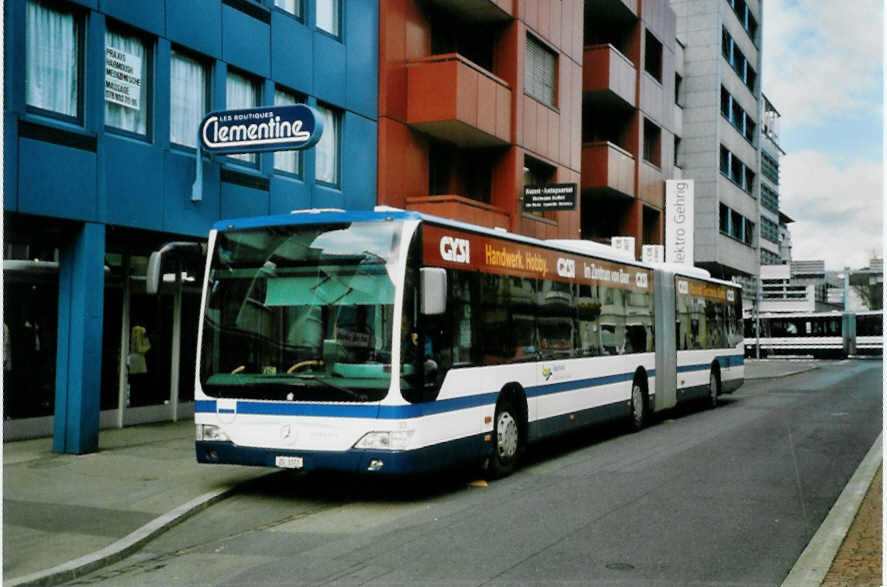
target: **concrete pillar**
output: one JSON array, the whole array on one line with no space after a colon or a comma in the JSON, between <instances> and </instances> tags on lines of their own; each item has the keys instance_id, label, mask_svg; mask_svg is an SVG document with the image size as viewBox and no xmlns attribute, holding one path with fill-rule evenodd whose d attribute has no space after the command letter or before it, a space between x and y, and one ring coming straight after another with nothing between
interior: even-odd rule
<instances>
[{"instance_id":1,"label":"concrete pillar","mask_svg":"<svg viewBox=\"0 0 887 587\"><path fill-rule=\"evenodd\" d=\"M98 447L101 379L105 236L105 226L100 224L86 223L78 231L70 243L62 250L59 265L59 298L57 360L53 452L80 454L97 451Z\"/></svg>"}]
</instances>

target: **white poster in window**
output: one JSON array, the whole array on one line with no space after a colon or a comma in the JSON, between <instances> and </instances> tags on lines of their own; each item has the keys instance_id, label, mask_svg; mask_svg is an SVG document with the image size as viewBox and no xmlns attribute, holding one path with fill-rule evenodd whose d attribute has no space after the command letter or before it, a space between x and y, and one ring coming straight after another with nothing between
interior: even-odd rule
<instances>
[{"instance_id":1,"label":"white poster in window","mask_svg":"<svg viewBox=\"0 0 887 587\"><path fill-rule=\"evenodd\" d=\"M113 47L106 47L105 62L106 73L105 80L105 100L129 109L140 110L140 99L143 80L141 79L142 65L142 58Z\"/></svg>"}]
</instances>

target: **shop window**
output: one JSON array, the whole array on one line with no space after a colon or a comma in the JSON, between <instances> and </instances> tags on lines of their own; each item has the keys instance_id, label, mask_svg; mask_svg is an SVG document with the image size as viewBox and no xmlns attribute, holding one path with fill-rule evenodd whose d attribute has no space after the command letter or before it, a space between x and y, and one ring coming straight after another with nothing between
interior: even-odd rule
<instances>
[{"instance_id":1,"label":"shop window","mask_svg":"<svg viewBox=\"0 0 887 587\"><path fill-rule=\"evenodd\" d=\"M531 36L527 34L526 45L525 84L525 93L537 100L551 107L556 107L557 55L540 42Z\"/></svg>"},{"instance_id":2,"label":"shop window","mask_svg":"<svg viewBox=\"0 0 887 587\"><path fill-rule=\"evenodd\" d=\"M294 150L288 151L278 151L274 153L274 169L280 171L297 175L301 174L301 151ZM305 102L304 98L282 88L275 88L274 105L291 105Z\"/></svg>"},{"instance_id":3,"label":"shop window","mask_svg":"<svg viewBox=\"0 0 887 587\"><path fill-rule=\"evenodd\" d=\"M261 90L258 82L236 72L229 70L227 75L226 86L226 109L230 110L254 108L259 107L261 99ZM233 154L229 156L254 165L258 165L258 158L256 153Z\"/></svg>"},{"instance_id":4,"label":"shop window","mask_svg":"<svg viewBox=\"0 0 887 587\"><path fill-rule=\"evenodd\" d=\"M28 0L26 7L25 46L25 98L28 106L65 117L77 119L81 118L82 90L82 56L83 20L72 11L55 9L55 5L35 0Z\"/></svg>"},{"instance_id":5,"label":"shop window","mask_svg":"<svg viewBox=\"0 0 887 587\"><path fill-rule=\"evenodd\" d=\"M661 83L662 79L662 59L663 47L661 42L648 30L646 29L645 42L644 70Z\"/></svg>"},{"instance_id":6,"label":"shop window","mask_svg":"<svg viewBox=\"0 0 887 587\"><path fill-rule=\"evenodd\" d=\"M208 80L207 67L200 61L174 48L171 55L170 72L170 141L175 144L197 148L197 129L203 117L209 109L207 81Z\"/></svg>"},{"instance_id":7,"label":"shop window","mask_svg":"<svg viewBox=\"0 0 887 587\"><path fill-rule=\"evenodd\" d=\"M341 122L342 116L340 111L328 106L317 103L316 110L323 123L324 131L315 148L315 179L319 182L335 185L340 185L340 176Z\"/></svg>"},{"instance_id":8,"label":"shop window","mask_svg":"<svg viewBox=\"0 0 887 587\"><path fill-rule=\"evenodd\" d=\"M341 4L341 0L316 0L316 27L336 37L340 37Z\"/></svg>"},{"instance_id":9,"label":"shop window","mask_svg":"<svg viewBox=\"0 0 887 587\"><path fill-rule=\"evenodd\" d=\"M149 63L150 51L145 41L137 36L109 29L105 34L105 91L104 95L105 111L105 125L139 135L147 136L149 129L149 116L150 104L148 72L152 70Z\"/></svg>"}]
</instances>

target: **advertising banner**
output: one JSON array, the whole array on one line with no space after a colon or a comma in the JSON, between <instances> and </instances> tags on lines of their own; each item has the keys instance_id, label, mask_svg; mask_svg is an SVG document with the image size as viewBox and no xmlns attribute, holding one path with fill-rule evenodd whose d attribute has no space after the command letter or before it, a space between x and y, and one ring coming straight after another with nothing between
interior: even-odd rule
<instances>
[{"instance_id":1,"label":"advertising banner","mask_svg":"<svg viewBox=\"0 0 887 587\"><path fill-rule=\"evenodd\" d=\"M666 234L665 257L665 262L682 264L690 266L694 266L694 180L666 180L666 209L665 230Z\"/></svg>"}]
</instances>

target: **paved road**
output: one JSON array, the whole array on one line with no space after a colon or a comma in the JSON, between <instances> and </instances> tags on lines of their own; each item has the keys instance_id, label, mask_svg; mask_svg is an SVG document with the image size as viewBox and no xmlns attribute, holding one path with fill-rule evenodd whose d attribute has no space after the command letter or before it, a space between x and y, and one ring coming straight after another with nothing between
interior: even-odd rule
<instances>
[{"instance_id":1,"label":"paved road","mask_svg":"<svg viewBox=\"0 0 887 587\"><path fill-rule=\"evenodd\" d=\"M611 429L546 443L532 451L524 467L508 479L473 487L471 472L459 471L408 483L339 476L298 477L285 472L264 477L237 496L190 519L127 560L82 579L77 583L110 585L387 584L549 584L553 582L608 585L691 584L777 585L783 580L881 429L881 362L862 361L831 364L812 372L771 381L751 381L715 411L681 411L634 435Z\"/></svg>"}]
</instances>

